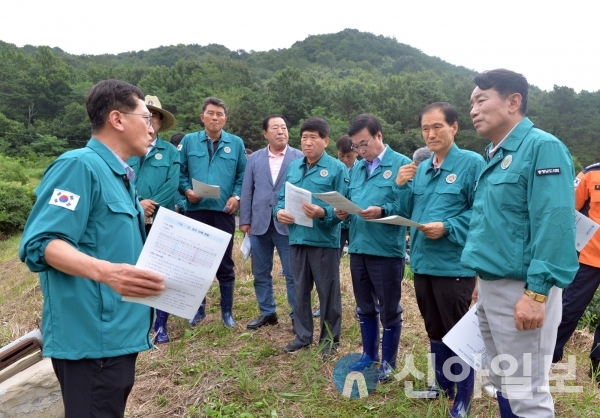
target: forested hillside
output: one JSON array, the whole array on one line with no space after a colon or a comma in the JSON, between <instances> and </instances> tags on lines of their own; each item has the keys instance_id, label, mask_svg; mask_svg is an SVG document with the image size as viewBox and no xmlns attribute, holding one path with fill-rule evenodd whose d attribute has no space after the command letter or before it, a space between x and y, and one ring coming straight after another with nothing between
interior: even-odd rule
<instances>
[{"instance_id":1,"label":"forested hillside","mask_svg":"<svg viewBox=\"0 0 600 418\"><path fill-rule=\"evenodd\" d=\"M459 108L462 124L457 140L460 146L481 152L486 144L473 130L468 114L473 72L463 67L456 67L393 39L348 29L336 34L312 36L286 49L263 52L231 51L220 45L180 45L115 55L75 56L56 48L26 46L21 48L0 41L0 152L9 156L56 155L65 149L84 145L90 135L84 105L85 93L100 79L117 78L136 84L147 94L157 95L165 107L177 116L178 124L174 131L189 131L201 129L198 117L200 103L208 95L223 98L230 107L228 130L244 138L248 147L258 150L264 143L260 127L261 119L269 113L281 113L292 123L291 142L297 145L299 126L308 116L321 116L330 122L333 140L343 134L350 120L361 112L373 113L383 121L385 139L395 149L408 155L422 143L417 126L417 113L423 106L434 101L447 101ZM565 142L582 165L600 160L600 92L582 92L577 94L569 87L556 86L548 92L532 87L529 115L538 126L555 134Z\"/></svg>"}]
</instances>

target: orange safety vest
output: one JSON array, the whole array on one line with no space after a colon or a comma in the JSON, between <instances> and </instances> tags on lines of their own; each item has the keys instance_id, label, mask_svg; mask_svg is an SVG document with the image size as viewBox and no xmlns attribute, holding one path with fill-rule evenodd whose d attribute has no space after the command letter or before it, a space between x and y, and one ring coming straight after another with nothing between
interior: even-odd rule
<instances>
[{"instance_id":1,"label":"orange safety vest","mask_svg":"<svg viewBox=\"0 0 600 418\"><path fill-rule=\"evenodd\" d=\"M577 177L574 183L575 187L576 209L596 222L600 224L600 163L596 163L585 168ZM600 267L600 232L597 232L582 250L579 256L579 262L588 265L595 267Z\"/></svg>"}]
</instances>

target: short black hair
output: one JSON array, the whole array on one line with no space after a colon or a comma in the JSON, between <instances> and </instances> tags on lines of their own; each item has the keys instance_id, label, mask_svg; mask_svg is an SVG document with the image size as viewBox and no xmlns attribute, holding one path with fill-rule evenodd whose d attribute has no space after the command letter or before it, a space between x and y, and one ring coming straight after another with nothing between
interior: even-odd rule
<instances>
[{"instance_id":1,"label":"short black hair","mask_svg":"<svg viewBox=\"0 0 600 418\"><path fill-rule=\"evenodd\" d=\"M383 134L381 124L378 119L374 116L369 114L361 114L353 119L347 132L349 136L352 136L364 129L367 128L368 132L373 136L380 132Z\"/></svg>"},{"instance_id":2,"label":"short black hair","mask_svg":"<svg viewBox=\"0 0 600 418\"><path fill-rule=\"evenodd\" d=\"M170 143L177 147L178 146L185 135L183 132L177 132L170 137Z\"/></svg>"},{"instance_id":3,"label":"short black hair","mask_svg":"<svg viewBox=\"0 0 600 418\"><path fill-rule=\"evenodd\" d=\"M91 125L92 133L97 132L103 128L110 113L115 110L132 112L138 105L137 99L145 100L142 92L138 87L120 80L110 79L99 82L90 89L86 98L86 108Z\"/></svg>"},{"instance_id":4,"label":"short black hair","mask_svg":"<svg viewBox=\"0 0 600 418\"><path fill-rule=\"evenodd\" d=\"M212 104L213 105L220 107L222 107L224 111L226 118L228 115L228 110L226 105L224 101L218 98L214 97L209 97L204 100L202 105L201 112L204 113L208 105Z\"/></svg>"},{"instance_id":5,"label":"short black hair","mask_svg":"<svg viewBox=\"0 0 600 418\"><path fill-rule=\"evenodd\" d=\"M336 149L340 152L345 154L353 151L352 146L352 142L350 136L346 135L341 136L336 142Z\"/></svg>"},{"instance_id":6,"label":"short black hair","mask_svg":"<svg viewBox=\"0 0 600 418\"><path fill-rule=\"evenodd\" d=\"M521 74L505 69L496 69L494 70L486 71L475 76L473 82L482 90L495 89L503 99L514 93L520 94L522 98L520 108L521 115L525 115L527 110L529 84L526 78Z\"/></svg>"},{"instance_id":7,"label":"short black hair","mask_svg":"<svg viewBox=\"0 0 600 418\"><path fill-rule=\"evenodd\" d=\"M289 129L289 124L287 120L282 116L278 114L271 114L269 115L263 119L262 126L263 131L268 131L269 121L274 118L282 118L287 128L288 127Z\"/></svg>"},{"instance_id":8,"label":"short black hair","mask_svg":"<svg viewBox=\"0 0 600 418\"><path fill-rule=\"evenodd\" d=\"M317 132L320 138L324 139L329 137L330 133L330 128L328 124L324 119L316 117L310 117L301 125L300 132L301 137L304 131Z\"/></svg>"},{"instance_id":9,"label":"short black hair","mask_svg":"<svg viewBox=\"0 0 600 418\"><path fill-rule=\"evenodd\" d=\"M439 110L444 114L444 118L447 124L451 126L455 123L459 124L459 118L457 110L453 106L446 102L435 102L427 106L422 109L419 115L418 121L420 126L424 115L434 110Z\"/></svg>"}]
</instances>

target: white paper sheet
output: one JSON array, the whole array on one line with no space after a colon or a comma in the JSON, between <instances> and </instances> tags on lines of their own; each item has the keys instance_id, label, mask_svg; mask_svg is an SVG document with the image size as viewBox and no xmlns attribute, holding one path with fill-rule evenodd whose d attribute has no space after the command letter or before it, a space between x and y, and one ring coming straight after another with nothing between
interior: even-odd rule
<instances>
[{"instance_id":1,"label":"white paper sheet","mask_svg":"<svg viewBox=\"0 0 600 418\"><path fill-rule=\"evenodd\" d=\"M577 251L581 251L589 241L592 237L599 229L600 225L584 215L579 212L576 212L575 220L576 228L576 247Z\"/></svg>"},{"instance_id":2,"label":"white paper sheet","mask_svg":"<svg viewBox=\"0 0 600 418\"><path fill-rule=\"evenodd\" d=\"M205 296L213 280L231 238L229 234L164 208L160 207L154 221L153 226L136 265L138 268L159 273L165 278L165 289L160 295L140 298L136 297L123 297L124 301L140 303L189 319L193 317Z\"/></svg>"},{"instance_id":3,"label":"white paper sheet","mask_svg":"<svg viewBox=\"0 0 600 418\"><path fill-rule=\"evenodd\" d=\"M369 222L373 222L404 226L413 227L411 226L418 227L423 226L420 224L403 217L394 215L395 216L390 216L382 218L377 219L367 220Z\"/></svg>"},{"instance_id":4,"label":"white paper sheet","mask_svg":"<svg viewBox=\"0 0 600 418\"><path fill-rule=\"evenodd\" d=\"M335 208L341 210L350 214L357 214L358 212L363 210L355 204L335 190L330 192L322 193L316 193L312 195L316 197Z\"/></svg>"},{"instance_id":5,"label":"white paper sheet","mask_svg":"<svg viewBox=\"0 0 600 418\"><path fill-rule=\"evenodd\" d=\"M247 260L251 253L251 243L250 238L248 234L245 234L244 239L243 239L241 244L240 249L242 253L244 262L246 260Z\"/></svg>"},{"instance_id":6,"label":"white paper sheet","mask_svg":"<svg viewBox=\"0 0 600 418\"><path fill-rule=\"evenodd\" d=\"M294 218L294 223L307 227L313 227L313 220L305 215L302 209L302 203L312 204L312 193L306 190L295 186L288 182L285 183L285 211Z\"/></svg>"},{"instance_id":7,"label":"white paper sheet","mask_svg":"<svg viewBox=\"0 0 600 418\"><path fill-rule=\"evenodd\" d=\"M218 186L205 184L194 179L192 179L193 192L198 196L205 198L220 198L220 187Z\"/></svg>"},{"instance_id":8,"label":"white paper sheet","mask_svg":"<svg viewBox=\"0 0 600 418\"><path fill-rule=\"evenodd\" d=\"M478 306L474 305L448 333L443 337L442 341L463 360L471 366L474 370L479 371L482 367L486 365L487 359L487 352L479 327L478 319L476 311Z\"/></svg>"}]
</instances>

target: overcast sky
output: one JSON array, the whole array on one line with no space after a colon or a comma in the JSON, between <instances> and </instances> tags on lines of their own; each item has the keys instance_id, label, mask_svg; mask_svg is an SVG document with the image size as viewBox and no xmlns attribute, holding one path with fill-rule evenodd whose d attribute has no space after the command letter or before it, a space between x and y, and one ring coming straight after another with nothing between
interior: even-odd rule
<instances>
[{"instance_id":1,"label":"overcast sky","mask_svg":"<svg viewBox=\"0 0 600 418\"><path fill-rule=\"evenodd\" d=\"M10 6L3 6L0 28L0 40L22 46L26 44L55 46L71 54L98 54L145 50L165 45L218 43L232 50L257 51L286 48L310 35L333 33L349 28L390 37L451 63L479 71L503 67L523 73L531 83L548 91L557 85L592 91L600 90L600 37L599 32L600 0L545 1L537 0L428 0L379 0L357 1L305 0L301 1L245 0L212 1L194 0L107 0L97 1L75 0L30 0L10 2Z\"/></svg>"}]
</instances>

